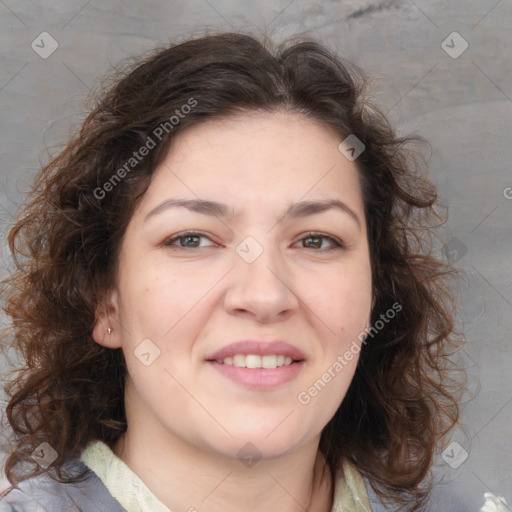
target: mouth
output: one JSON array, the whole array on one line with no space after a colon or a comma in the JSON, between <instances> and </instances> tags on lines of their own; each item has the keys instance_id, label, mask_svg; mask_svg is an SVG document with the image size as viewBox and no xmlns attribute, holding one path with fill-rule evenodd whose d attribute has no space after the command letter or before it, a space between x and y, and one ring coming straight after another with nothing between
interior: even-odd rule
<instances>
[{"instance_id":1,"label":"mouth","mask_svg":"<svg viewBox=\"0 0 512 512\"><path fill-rule=\"evenodd\" d=\"M233 356L230 364L230 358L226 358L222 360L208 360L207 364L211 366L215 371L233 383L246 389L254 391L270 391L279 388L293 380L298 376L305 364L305 360L293 360L288 355L281 365L277 364L279 356L275 356L275 360L270 361L262 356L257 356L253 358L251 353L247 355ZM280 363L283 358L279 358ZM236 363L240 364L238 367Z\"/></svg>"},{"instance_id":2,"label":"mouth","mask_svg":"<svg viewBox=\"0 0 512 512\"><path fill-rule=\"evenodd\" d=\"M232 366L239 368L258 369L268 369L270 370L288 366L304 361L300 359L293 359L291 356L283 354L269 354L265 355L251 354L236 354L233 356L229 356L222 359L209 359L208 362L214 362L221 365Z\"/></svg>"},{"instance_id":3,"label":"mouth","mask_svg":"<svg viewBox=\"0 0 512 512\"><path fill-rule=\"evenodd\" d=\"M257 390L267 390L274 389L296 378L304 366L306 357L305 353L297 347L285 341L242 340L228 345L214 353L209 354L206 358L206 362L219 373L233 382L248 389Z\"/></svg>"}]
</instances>

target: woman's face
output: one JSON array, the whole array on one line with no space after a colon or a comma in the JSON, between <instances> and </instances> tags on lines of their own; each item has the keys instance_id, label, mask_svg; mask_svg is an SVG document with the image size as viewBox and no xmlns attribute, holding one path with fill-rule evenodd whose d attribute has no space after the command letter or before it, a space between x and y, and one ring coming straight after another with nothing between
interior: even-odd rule
<instances>
[{"instance_id":1,"label":"woman's face","mask_svg":"<svg viewBox=\"0 0 512 512\"><path fill-rule=\"evenodd\" d=\"M103 345L122 348L128 366L127 406L144 425L144 432L158 439L169 437L219 455L234 457L249 442L266 458L286 454L316 438L341 404L355 371L358 355L354 342L369 323L372 298L371 273L362 195L356 166L338 150L340 139L319 123L296 114L251 113L224 120L210 120L182 132L157 170L125 233L120 253L117 287L109 297L111 314L97 321L93 337ZM337 201L338 206L325 207L326 201ZM107 326L113 326L112 334L106 334ZM343 357L350 350L352 358Z\"/></svg>"}]
</instances>

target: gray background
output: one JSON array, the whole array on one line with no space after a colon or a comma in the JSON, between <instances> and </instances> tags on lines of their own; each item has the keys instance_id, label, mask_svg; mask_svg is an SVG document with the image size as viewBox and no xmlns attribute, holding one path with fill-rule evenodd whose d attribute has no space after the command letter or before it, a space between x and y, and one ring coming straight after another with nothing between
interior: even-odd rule
<instances>
[{"instance_id":1,"label":"gray background","mask_svg":"<svg viewBox=\"0 0 512 512\"><path fill-rule=\"evenodd\" d=\"M484 504L483 493L489 491L505 497L512 505L512 386L510 329L512 314L512 143L512 2L508 0L458 0L334 1L312 2L301 0L266 1L201 0L181 1L157 0L152 2L83 0L29 2L25 0L0 0L0 103L1 107L0 168L0 214L3 275L11 265L5 244L6 227L37 169L66 139L82 117L83 100L112 66L162 43L203 33L207 30L246 30L258 35L266 32L277 41L296 33L318 38L333 49L353 58L374 77L373 96L403 133L419 133L432 142L431 174L449 208L449 221L440 233L447 245L443 248L465 273L457 293L460 306L458 322L468 344L458 357L467 370L470 388L477 396L463 405L463 429L455 430L450 441L458 442L470 455L456 470L439 457L435 468L475 512ZM31 46L32 40L41 45L39 34L46 31L58 42L58 49L44 60ZM464 41L449 35L456 30L469 46L460 56ZM450 47L451 56L441 47L444 39ZM447 450L453 461L459 448Z\"/></svg>"}]
</instances>

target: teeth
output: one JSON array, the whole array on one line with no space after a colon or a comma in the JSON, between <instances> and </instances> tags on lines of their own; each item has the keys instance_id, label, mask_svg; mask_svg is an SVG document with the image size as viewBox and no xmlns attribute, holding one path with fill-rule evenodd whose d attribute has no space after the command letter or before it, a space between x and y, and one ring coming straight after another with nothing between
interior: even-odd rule
<instances>
[{"instance_id":1,"label":"teeth","mask_svg":"<svg viewBox=\"0 0 512 512\"><path fill-rule=\"evenodd\" d=\"M239 367L255 368L274 369L281 366L287 366L291 364L293 360L290 356L281 355L265 355L263 356L251 354L246 355L242 354L237 354L232 357L227 357L222 360L217 360L217 362L229 365L233 365Z\"/></svg>"},{"instance_id":2,"label":"teeth","mask_svg":"<svg viewBox=\"0 0 512 512\"><path fill-rule=\"evenodd\" d=\"M235 366L240 367L245 367L245 356L243 355L238 355L238 354L233 357L233 362Z\"/></svg>"}]
</instances>

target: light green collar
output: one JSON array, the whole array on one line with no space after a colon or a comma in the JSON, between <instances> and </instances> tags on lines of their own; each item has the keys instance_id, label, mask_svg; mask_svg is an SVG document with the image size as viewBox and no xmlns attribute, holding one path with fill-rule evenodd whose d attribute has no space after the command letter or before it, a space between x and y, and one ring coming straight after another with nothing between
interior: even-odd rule
<instances>
[{"instance_id":1,"label":"light green collar","mask_svg":"<svg viewBox=\"0 0 512 512\"><path fill-rule=\"evenodd\" d=\"M89 467L99 477L110 493L120 504L127 512L171 512L168 508L158 500L139 477L118 457L113 452L107 444L101 441L92 441L82 453L80 457L81 461Z\"/></svg>"},{"instance_id":2,"label":"light green collar","mask_svg":"<svg viewBox=\"0 0 512 512\"><path fill-rule=\"evenodd\" d=\"M330 512L371 512L368 495L365 484L361 475L356 466L345 460L342 465L343 469L343 474L339 475L336 483L333 506Z\"/></svg>"},{"instance_id":3,"label":"light green collar","mask_svg":"<svg viewBox=\"0 0 512 512\"><path fill-rule=\"evenodd\" d=\"M92 441L82 453L80 459L85 464L99 477L110 493L121 505L128 512L171 512L168 508L159 501L143 482L120 458L116 456L106 443L99 441ZM367 494L364 482L359 472L355 466L345 461L343 465L343 474L338 479L336 483L332 512L371 512Z\"/></svg>"}]
</instances>

